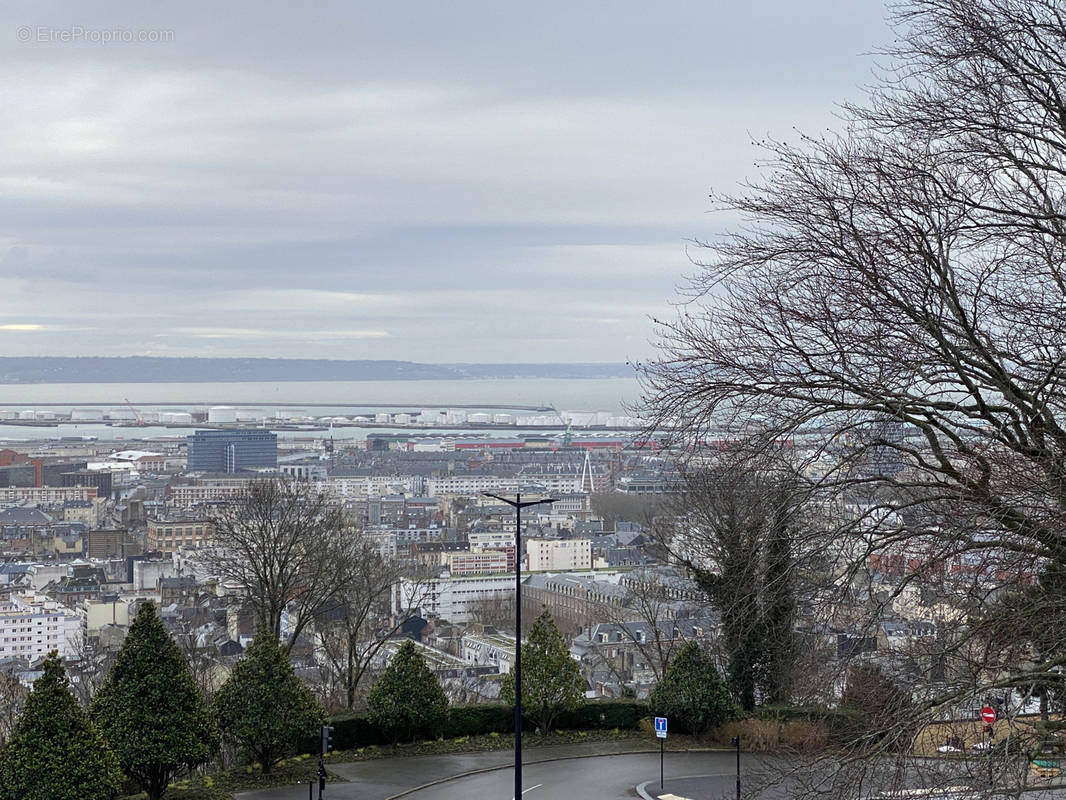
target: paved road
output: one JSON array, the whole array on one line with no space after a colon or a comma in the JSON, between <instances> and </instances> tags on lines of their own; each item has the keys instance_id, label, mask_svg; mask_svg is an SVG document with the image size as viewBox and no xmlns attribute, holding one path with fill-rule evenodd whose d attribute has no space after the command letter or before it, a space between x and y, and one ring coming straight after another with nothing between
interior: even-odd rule
<instances>
[{"instance_id":1,"label":"paved road","mask_svg":"<svg viewBox=\"0 0 1066 800\"><path fill-rule=\"evenodd\" d=\"M632 800L635 795L634 786L647 783L648 796L659 797L659 756L655 752L568 760L526 766L523 771L524 787L523 800L555 800L559 798L587 798L599 800ZM669 753L665 763L665 792L683 797L698 797L704 800L735 797L735 757L729 753ZM513 795L513 771L500 770L452 781L409 794L407 800L510 800ZM709 776L695 781L691 776Z\"/></svg>"},{"instance_id":2,"label":"paved road","mask_svg":"<svg viewBox=\"0 0 1066 800\"><path fill-rule=\"evenodd\" d=\"M330 765L330 770L350 781L330 783L325 790L325 800L384 800L440 779L480 770L503 768L446 781L406 794L412 800L460 800L510 800L513 794L512 754L506 751L492 753L388 759ZM633 800L637 784L655 782L648 792L658 795L659 757L657 752L602 755L603 747L565 747L529 750L523 772L525 791L523 800L553 800L560 797L579 797ZM699 787L699 791L682 797L698 796L704 800L720 797L732 797L735 792L735 757L731 752L666 753L666 791L684 786L689 790ZM307 784L237 794L240 800L301 800L307 797ZM679 778L703 775L713 776L696 784Z\"/></svg>"},{"instance_id":3,"label":"paved road","mask_svg":"<svg viewBox=\"0 0 1066 800\"><path fill-rule=\"evenodd\" d=\"M526 751L523 800L554 800L558 798L586 798L598 800L635 800L639 786L645 799L698 798L702 800L732 800L735 796L735 755L729 751L665 753L665 788L659 789L659 752L619 753L628 743L617 742L532 749ZM400 796L412 800L513 800L512 754L509 750L489 753L385 759L331 765L329 770L350 781L329 783L323 800L384 800ZM745 797L773 772L763 757L745 755L742 759L742 778ZM239 800L302 800L307 797L307 784L237 794ZM769 785L757 793L759 800L784 800L790 796L789 787L768 779ZM1027 793L1024 800L1064 800L1066 789L1058 788Z\"/></svg>"}]
</instances>

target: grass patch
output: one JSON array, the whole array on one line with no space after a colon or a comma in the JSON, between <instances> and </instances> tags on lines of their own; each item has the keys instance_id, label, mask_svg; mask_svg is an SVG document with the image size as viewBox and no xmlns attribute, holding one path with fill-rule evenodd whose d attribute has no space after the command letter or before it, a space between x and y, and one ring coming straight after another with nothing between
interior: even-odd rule
<instances>
[{"instance_id":1,"label":"grass patch","mask_svg":"<svg viewBox=\"0 0 1066 800\"><path fill-rule=\"evenodd\" d=\"M276 764L270 773L263 773L261 767L257 764L216 771L203 776L194 776L171 785L166 792L165 800L232 800L234 792L285 786L306 785L309 781L317 784L318 778L317 766L318 762L317 756L305 754L286 759ZM327 781L343 780L329 772ZM125 799L144 798L143 794Z\"/></svg>"}]
</instances>

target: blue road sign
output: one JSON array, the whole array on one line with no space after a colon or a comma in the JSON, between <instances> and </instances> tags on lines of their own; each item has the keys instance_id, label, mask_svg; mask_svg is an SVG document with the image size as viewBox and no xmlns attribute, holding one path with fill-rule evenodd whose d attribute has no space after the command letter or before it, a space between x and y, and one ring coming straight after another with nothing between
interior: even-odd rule
<instances>
[{"instance_id":1,"label":"blue road sign","mask_svg":"<svg viewBox=\"0 0 1066 800\"><path fill-rule=\"evenodd\" d=\"M655 730L657 738L667 738L667 717L655 717Z\"/></svg>"}]
</instances>

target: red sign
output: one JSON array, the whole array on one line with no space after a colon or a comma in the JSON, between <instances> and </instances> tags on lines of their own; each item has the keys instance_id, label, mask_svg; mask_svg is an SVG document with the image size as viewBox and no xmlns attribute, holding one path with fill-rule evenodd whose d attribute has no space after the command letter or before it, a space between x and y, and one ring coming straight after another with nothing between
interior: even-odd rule
<instances>
[{"instance_id":1,"label":"red sign","mask_svg":"<svg viewBox=\"0 0 1066 800\"><path fill-rule=\"evenodd\" d=\"M981 709L981 719L987 724L993 724L997 719L997 714L994 708L990 706L986 706Z\"/></svg>"}]
</instances>

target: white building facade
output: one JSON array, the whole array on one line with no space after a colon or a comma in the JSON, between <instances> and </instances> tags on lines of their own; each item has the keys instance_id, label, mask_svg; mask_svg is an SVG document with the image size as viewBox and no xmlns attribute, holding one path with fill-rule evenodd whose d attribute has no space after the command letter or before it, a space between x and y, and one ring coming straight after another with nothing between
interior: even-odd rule
<instances>
[{"instance_id":1,"label":"white building facade","mask_svg":"<svg viewBox=\"0 0 1066 800\"><path fill-rule=\"evenodd\" d=\"M559 571L563 572L592 569L591 539L566 539L562 540L546 539L530 539L526 541L527 567L530 571Z\"/></svg>"},{"instance_id":2,"label":"white building facade","mask_svg":"<svg viewBox=\"0 0 1066 800\"><path fill-rule=\"evenodd\" d=\"M446 574L440 577L427 579L403 579L393 588L393 609L396 613L418 607L423 615L433 615L452 623L461 624L470 622L472 616L484 603L514 597L515 581L513 575L469 576L453 576Z\"/></svg>"},{"instance_id":3,"label":"white building facade","mask_svg":"<svg viewBox=\"0 0 1066 800\"><path fill-rule=\"evenodd\" d=\"M14 594L9 602L0 604L0 658L14 656L35 660L46 656L54 649L62 657L71 657L81 650L84 635L81 617L73 610L46 596L34 593Z\"/></svg>"}]
</instances>

